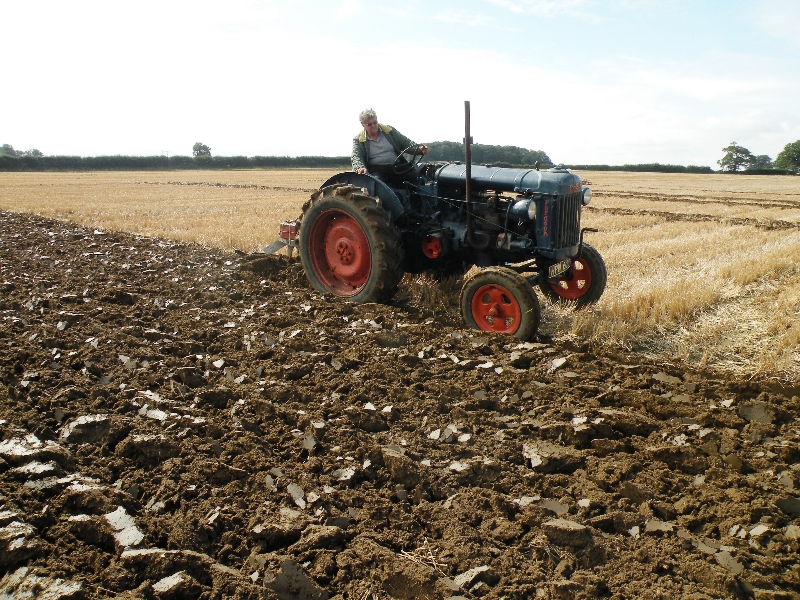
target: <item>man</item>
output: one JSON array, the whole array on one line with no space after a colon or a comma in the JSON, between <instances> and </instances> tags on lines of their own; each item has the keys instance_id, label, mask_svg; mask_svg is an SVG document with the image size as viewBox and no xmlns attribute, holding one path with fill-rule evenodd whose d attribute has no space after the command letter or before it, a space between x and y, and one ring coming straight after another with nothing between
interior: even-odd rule
<instances>
[{"instance_id":1,"label":"man","mask_svg":"<svg viewBox=\"0 0 800 600\"><path fill-rule=\"evenodd\" d=\"M414 142L389 125L379 124L375 111L371 109L366 109L359 114L359 121L364 129L353 140L353 148L351 158L353 171L360 174L370 174L389 183L400 184L402 177L393 172L393 164L402 151L408 147L414 145ZM423 155L427 154L428 148L423 145L419 148Z\"/></svg>"}]
</instances>

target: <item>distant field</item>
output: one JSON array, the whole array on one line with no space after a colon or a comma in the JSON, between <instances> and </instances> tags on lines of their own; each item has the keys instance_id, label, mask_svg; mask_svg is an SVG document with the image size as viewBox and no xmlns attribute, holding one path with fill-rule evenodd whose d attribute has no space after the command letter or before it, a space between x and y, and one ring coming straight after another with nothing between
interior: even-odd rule
<instances>
[{"instance_id":1,"label":"distant field","mask_svg":"<svg viewBox=\"0 0 800 600\"><path fill-rule=\"evenodd\" d=\"M589 311L575 312L550 306L543 313L542 331L559 338L589 339L597 348L619 348L635 350L666 361L689 362L742 375L798 381L800 371L800 177L600 172L581 172L595 191L593 203L584 213L583 224L601 230L586 237L601 252L609 270L607 291L599 303ZM334 171L307 169L299 170L70 173L0 173L0 208L74 220L92 227L119 230L196 242L225 249L257 250L275 239L279 222L298 215L303 201Z\"/></svg>"},{"instance_id":2,"label":"distant field","mask_svg":"<svg viewBox=\"0 0 800 600\"><path fill-rule=\"evenodd\" d=\"M0 208L37 213L46 216L69 219L90 226L183 240L226 249L256 250L275 240L280 221L299 215L301 205L316 187L336 171L302 170L204 171L33 173L0 173Z\"/></svg>"}]
</instances>

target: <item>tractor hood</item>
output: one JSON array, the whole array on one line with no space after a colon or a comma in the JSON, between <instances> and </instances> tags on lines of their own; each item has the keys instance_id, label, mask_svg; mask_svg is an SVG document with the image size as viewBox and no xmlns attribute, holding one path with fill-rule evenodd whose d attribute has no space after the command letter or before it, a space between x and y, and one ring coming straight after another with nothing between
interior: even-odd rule
<instances>
[{"instance_id":1,"label":"tractor hood","mask_svg":"<svg viewBox=\"0 0 800 600\"><path fill-rule=\"evenodd\" d=\"M581 177L565 169L551 169L542 171L531 169L515 169L473 165L471 169L472 189L476 191L493 190L499 192L510 192L528 195L535 194L558 195L565 195L578 192L582 190ZM435 179L441 189L463 189L466 178L466 165L458 163L451 163L440 168L435 175Z\"/></svg>"}]
</instances>

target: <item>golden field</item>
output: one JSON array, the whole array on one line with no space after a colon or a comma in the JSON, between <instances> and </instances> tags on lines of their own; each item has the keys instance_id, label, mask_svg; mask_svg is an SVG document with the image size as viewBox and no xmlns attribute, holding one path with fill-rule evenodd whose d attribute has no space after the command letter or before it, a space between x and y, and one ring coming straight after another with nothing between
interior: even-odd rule
<instances>
[{"instance_id":1,"label":"golden field","mask_svg":"<svg viewBox=\"0 0 800 600\"><path fill-rule=\"evenodd\" d=\"M588 239L601 250L609 270L608 291L592 311L560 315L555 319L564 334L590 338L598 345L633 349L667 360L680 361L757 378L771 377L795 383L800 373L800 178L787 176L656 174L594 172L580 174L591 181L595 199L584 215L584 223L602 230Z\"/></svg>"},{"instance_id":2,"label":"golden field","mask_svg":"<svg viewBox=\"0 0 800 600\"><path fill-rule=\"evenodd\" d=\"M300 207L312 190L335 172L309 169L304 170L120 172L54 173L0 173L0 209L31 212L49 217L69 219L88 226L137 233L154 237L164 237L226 249L257 250L275 239L280 221L298 216Z\"/></svg>"},{"instance_id":3,"label":"golden field","mask_svg":"<svg viewBox=\"0 0 800 600\"><path fill-rule=\"evenodd\" d=\"M588 340L595 348L633 350L667 362L686 362L743 376L797 382L800 373L800 177L600 172L581 172L595 192L593 202L584 212L583 225L600 229L585 239L600 251L609 269L606 293L592 309L577 312L555 306L545 307L541 331L554 337ZM275 239L279 222L298 216L303 201L335 171L311 169L290 170L52 173L0 173L0 209L29 212L74 221L96 228L127 231L155 237L165 237L232 250L256 251ZM419 282L408 281L406 293L419 294ZM456 297L448 304L455 311Z\"/></svg>"}]
</instances>

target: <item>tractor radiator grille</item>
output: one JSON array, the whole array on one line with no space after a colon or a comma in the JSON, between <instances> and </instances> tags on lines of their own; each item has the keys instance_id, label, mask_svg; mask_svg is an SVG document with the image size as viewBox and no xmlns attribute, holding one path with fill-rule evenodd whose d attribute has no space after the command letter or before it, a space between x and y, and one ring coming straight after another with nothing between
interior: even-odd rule
<instances>
[{"instance_id":1,"label":"tractor radiator grille","mask_svg":"<svg viewBox=\"0 0 800 600\"><path fill-rule=\"evenodd\" d=\"M580 219L581 193L574 193L565 196L561 196L553 199L553 217L551 227L551 235L550 240L552 249L559 249L577 245L580 237Z\"/></svg>"}]
</instances>

